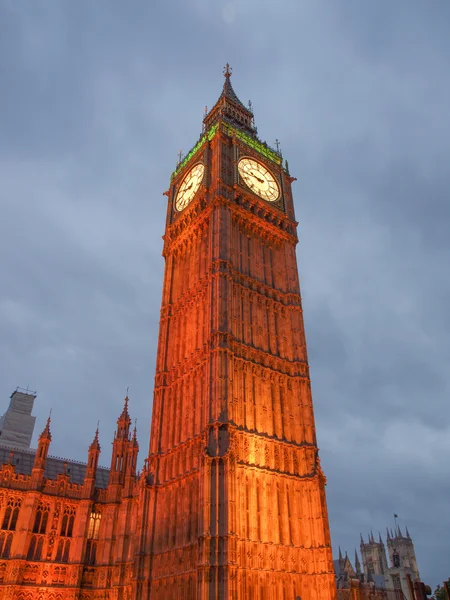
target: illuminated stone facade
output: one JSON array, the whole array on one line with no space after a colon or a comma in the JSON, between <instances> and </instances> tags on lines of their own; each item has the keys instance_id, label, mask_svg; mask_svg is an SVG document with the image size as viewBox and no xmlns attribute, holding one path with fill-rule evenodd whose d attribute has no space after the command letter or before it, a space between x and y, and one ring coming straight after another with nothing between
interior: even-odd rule
<instances>
[{"instance_id":1,"label":"illuminated stone facade","mask_svg":"<svg viewBox=\"0 0 450 600\"><path fill-rule=\"evenodd\" d=\"M137 572L138 584L151 579L150 587L141 597L159 600L180 598L217 599L329 600L336 595L325 494L325 480L318 457L295 247L297 240L291 185L292 179L277 152L258 142L251 111L240 103L231 86L228 70L223 91L215 107L204 117L205 142L178 167L169 189L164 254L166 262L148 470L150 481L146 537L148 557ZM183 211L176 211L177 193L191 168L200 163L206 168L198 193ZM238 168L241 158L249 158L265 167L254 172L256 191L244 182ZM265 168L275 180L280 194L274 202L259 197L270 184L263 181Z\"/></svg>"},{"instance_id":2,"label":"illuminated stone facade","mask_svg":"<svg viewBox=\"0 0 450 600\"><path fill-rule=\"evenodd\" d=\"M278 152L257 140L252 111L241 103L232 89L228 67L221 96L204 120L204 132L195 147L177 167L170 184L164 245L165 267L149 456L139 477L135 475L137 440L130 433L127 405L118 423L108 487L100 490L95 483L99 448L97 438L91 447L84 482L76 485L64 473L55 480L45 480L43 463L49 442L49 431L42 434L32 475L23 479L14 475L12 465L3 466L3 511L20 506L8 558L0 564L4 598L155 600L335 600L336 594L325 494L325 481L318 455L296 257L297 236L291 187L292 179ZM69 518L73 518L70 537L67 531Z\"/></svg>"},{"instance_id":3,"label":"illuminated stone facade","mask_svg":"<svg viewBox=\"0 0 450 600\"><path fill-rule=\"evenodd\" d=\"M56 600L131 599L135 532L138 498L138 481L136 475L138 445L135 432L131 434L127 398L124 409L119 419L113 445L111 469L98 468L100 449L97 432L88 452L87 465L48 456L51 440L50 419L41 435L35 452L18 448L0 447L0 454L10 453L0 470L0 600Z\"/></svg>"}]
</instances>

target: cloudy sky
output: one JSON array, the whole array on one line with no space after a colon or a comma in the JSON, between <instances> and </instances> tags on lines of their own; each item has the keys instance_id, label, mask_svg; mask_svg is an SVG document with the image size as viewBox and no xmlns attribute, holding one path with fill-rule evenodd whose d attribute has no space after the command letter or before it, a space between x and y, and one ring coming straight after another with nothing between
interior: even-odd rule
<instances>
[{"instance_id":1,"label":"cloudy sky","mask_svg":"<svg viewBox=\"0 0 450 600\"><path fill-rule=\"evenodd\" d=\"M293 174L300 242L298 252L319 442L326 476L333 545L353 552L360 535L392 526L394 511L414 538L422 578L433 585L450 576L450 339L450 168L450 5L447 1L367 0L199 0L163 2L4 0L0 4L0 414L6 409L10 393L19 385L39 391L34 410L39 434L52 406L53 454L83 460L99 419L104 465L109 465L112 434L129 385L131 414L137 418L142 457L147 452L163 264L161 253L165 214L165 192L180 148L186 153L199 137L204 107L215 103L223 84L222 69L227 60L233 67L233 86L243 102L252 101L260 137L272 145L277 137Z\"/></svg>"}]
</instances>

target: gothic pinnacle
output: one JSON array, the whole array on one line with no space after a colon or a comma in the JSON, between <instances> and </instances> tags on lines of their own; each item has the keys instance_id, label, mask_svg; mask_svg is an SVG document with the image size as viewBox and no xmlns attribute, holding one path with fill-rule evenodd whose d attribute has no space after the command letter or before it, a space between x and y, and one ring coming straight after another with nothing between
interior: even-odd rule
<instances>
[{"instance_id":1,"label":"gothic pinnacle","mask_svg":"<svg viewBox=\"0 0 450 600\"><path fill-rule=\"evenodd\" d=\"M118 421L125 421L129 423L131 423L131 421L128 410L129 399L128 394L128 387L127 389L127 396L125 397L123 410L120 416Z\"/></svg>"},{"instance_id":2,"label":"gothic pinnacle","mask_svg":"<svg viewBox=\"0 0 450 600\"><path fill-rule=\"evenodd\" d=\"M89 448L89 450L99 450L100 452L99 435L99 423L98 421L97 426L94 438Z\"/></svg>"},{"instance_id":3,"label":"gothic pinnacle","mask_svg":"<svg viewBox=\"0 0 450 600\"><path fill-rule=\"evenodd\" d=\"M46 423L46 425L43 431L40 436L40 439L45 438L49 439L51 441L52 438L50 429L51 417L51 410L50 408L50 413Z\"/></svg>"}]
</instances>

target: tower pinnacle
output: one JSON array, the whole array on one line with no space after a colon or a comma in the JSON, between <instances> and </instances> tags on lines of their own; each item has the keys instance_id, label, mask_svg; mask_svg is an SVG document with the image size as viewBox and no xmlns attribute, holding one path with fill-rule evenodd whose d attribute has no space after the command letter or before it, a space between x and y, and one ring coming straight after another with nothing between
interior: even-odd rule
<instances>
[{"instance_id":1,"label":"tower pinnacle","mask_svg":"<svg viewBox=\"0 0 450 600\"><path fill-rule=\"evenodd\" d=\"M51 417L51 411L50 409L50 413L46 423L46 425L40 436L40 439L48 439L50 442L52 438L50 429Z\"/></svg>"},{"instance_id":2,"label":"tower pinnacle","mask_svg":"<svg viewBox=\"0 0 450 600\"><path fill-rule=\"evenodd\" d=\"M223 72L225 79L221 95L214 106L205 116L203 122L206 131L220 120L227 122L253 136L256 136L256 130L253 124L253 113L250 108L244 105L235 93L231 83L231 79L232 69L227 62Z\"/></svg>"}]
</instances>

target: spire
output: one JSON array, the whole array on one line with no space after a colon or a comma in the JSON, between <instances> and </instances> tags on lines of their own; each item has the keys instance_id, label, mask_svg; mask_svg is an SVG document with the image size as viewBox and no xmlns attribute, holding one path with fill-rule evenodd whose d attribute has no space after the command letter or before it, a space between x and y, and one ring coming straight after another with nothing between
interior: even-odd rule
<instances>
[{"instance_id":1,"label":"spire","mask_svg":"<svg viewBox=\"0 0 450 600\"><path fill-rule=\"evenodd\" d=\"M224 73L225 81L223 87L222 93L220 98L224 97L241 107L251 114L253 114L250 107L246 107L240 100L236 94L232 86L231 81L232 68L230 66L228 62L224 68Z\"/></svg>"},{"instance_id":2,"label":"spire","mask_svg":"<svg viewBox=\"0 0 450 600\"><path fill-rule=\"evenodd\" d=\"M124 403L124 407L122 412L120 416L121 419L129 419L128 406L129 401L128 394L125 398Z\"/></svg>"},{"instance_id":3,"label":"spire","mask_svg":"<svg viewBox=\"0 0 450 600\"><path fill-rule=\"evenodd\" d=\"M51 417L51 411L50 409L50 413L46 423L46 425L44 429L40 435L39 440L43 440L45 439L51 441L52 438L50 429Z\"/></svg>"},{"instance_id":4,"label":"spire","mask_svg":"<svg viewBox=\"0 0 450 600\"><path fill-rule=\"evenodd\" d=\"M397 529L398 531L398 537L402 538L403 536L399 525Z\"/></svg>"},{"instance_id":5,"label":"spire","mask_svg":"<svg viewBox=\"0 0 450 600\"><path fill-rule=\"evenodd\" d=\"M95 450L96 450L100 451L99 436L99 421L97 424L97 429L96 429L94 438L89 448L90 451Z\"/></svg>"},{"instance_id":6,"label":"spire","mask_svg":"<svg viewBox=\"0 0 450 600\"><path fill-rule=\"evenodd\" d=\"M383 541L381 537L381 533L379 531L379 542L382 546L383 545Z\"/></svg>"},{"instance_id":7,"label":"spire","mask_svg":"<svg viewBox=\"0 0 450 600\"><path fill-rule=\"evenodd\" d=\"M372 530L370 532L369 540L372 544L373 543L375 542Z\"/></svg>"},{"instance_id":8,"label":"spire","mask_svg":"<svg viewBox=\"0 0 450 600\"><path fill-rule=\"evenodd\" d=\"M135 420L135 425L133 431L132 442L132 446L138 448L139 446L137 439L137 420Z\"/></svg>"},{"instance_id":9,"label":"spire","mask_svg":"<svg viewBox=\"0 0 450 600\"><path fill-rule=\"evenodd\" d=\"M361 532L360 534L360 544L363 545L365 544L363 543L365 543Z\"/></svg>"},{"instance_id":10,"label":"spire","mask_svg":"<svg viewBox=\"0 0 450 600\"><path fill-rule=\"evenodd\" d=\"M238 128L254 136L256 135L256 130L253 123L253 114L252 110L241 102L234 90L231 83L231 78L232 70L228 62L224 68L223 72L225 79L222 92L213 108L205 116L203 122L205 131L220 120L225 121Z\"/></svg>"},{"instance_id":11,"label":"spire","mask_svg":"<svg viewBox=\"0 0 450 600\"><path fill-rule=\"evenodd\" d=\"M120 416L117 421L117 430L115 435L116 439L129 439L129 431L131 423L131 419L128 411L128 407L129 399L127 394L124 401L124 407Z\"/></svg>"},{"instance_id":12,"label":"spire","mask_svg":"<svg viewBox=\"0 0 450 600\"><path fill-rule=\"evenodd\" d=\"M361 567L359 559L356 548L355 551L355 566L356 572L358 575L361 574Z\"/></svg>"},{"instance_id":13,"label":"spire","mask_svg":"<svg viewBox=\"0 0 450 600\"><path fill-rule=\"evenodd\" d=\"M39 437L33 467L33 486L37 489L42 484L45 466L50 444L52 439L50 428L51 418L51 410L43 431Z\"/></svg>"},{"instance_id":14,"label":"spire","mask_svg":"<svg viewBox=\"0 0 450 600\"><path fill-rule=\"evenodd\" d=\"M389 529L387 526L386 530L387 534L387 540L389 541L391 540L390 531L389 533Z\"/></svg>"},{"instance_id":15,"label":"spire","mask_svg":"<svg viewBox=\"0 0 450 600\"><path fill-rule=\"evenodd\" d=\"M406 528L406 538L410 540L411 540L411 537L408 530L407 525Z\"/></svg>"},{"instance_id":16,"label":"spire","mask_svg":"<svg viewBox=\"0 0 450 600\"><path fill-rule=\"evenodd\" d=\"M98 421L93 441L89 447L88 452L88 459L85 473L83 495L84 493L84 498L92 498L95 491L95 483L98 464L99 457L101 449L99 442L99 423Z\"/></svg>"},{"instance_id":17,"label":"spire","mask_svg":"<svg viewBox=\"0 0 450 600\"><path fill-rule=\"evenodd\" d=\"M339 545L339 559L341 562L343 558L341 548Z\"/></svg>"}]
</instances>

